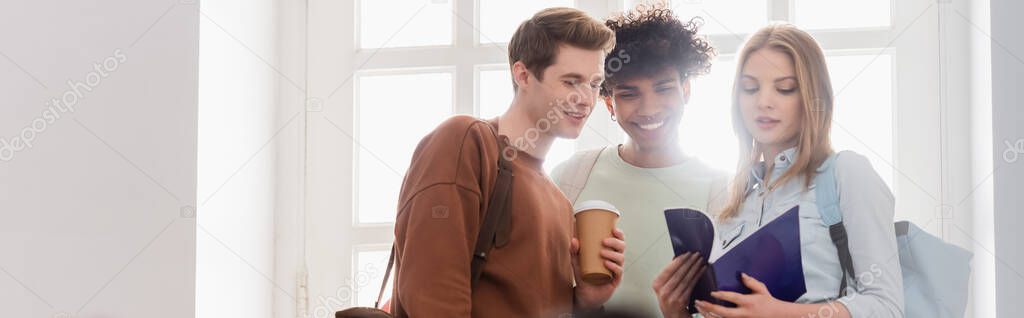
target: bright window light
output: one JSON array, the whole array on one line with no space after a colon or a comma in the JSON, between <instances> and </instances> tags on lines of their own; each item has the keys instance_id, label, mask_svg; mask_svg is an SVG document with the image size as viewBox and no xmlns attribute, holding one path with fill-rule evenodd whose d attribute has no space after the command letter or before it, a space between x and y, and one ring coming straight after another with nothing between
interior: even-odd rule
<instances>
[{"instance_id":1,"label":"bright window light","mask_svg":"<svg viewBox=\"0 0 1024 318\"><path fill-rule=\"evenodd\" d=\"M420 140L446 118L452 115L452 73L421 73L416 74L382 75L365 75L358 78L358 129L356 150L357 156L357 172L356 203L359 223L394 223L401 183L416 146Z\"/></svg>"}]
</instances>

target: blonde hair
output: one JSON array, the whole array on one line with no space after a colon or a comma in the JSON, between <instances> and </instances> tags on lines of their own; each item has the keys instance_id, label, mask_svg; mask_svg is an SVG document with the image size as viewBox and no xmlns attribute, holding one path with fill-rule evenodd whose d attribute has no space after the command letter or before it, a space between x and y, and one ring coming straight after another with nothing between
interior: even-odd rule
<instances>
[{"instance_id":1,"label":"blonde hair","mask_svg":"<svg viewBox=\"0 0 1024 318\"><path fill-rule=\"evenodd\" d=\"M767 187L769 191L793 178L802 174L805 178L805 189L812 182L816 169L831 155L830 130L833 111L833 93L823 52L815 40L807 33L789 24L775 24L760 29L749 38L739 53L732 95L732 117L733 127L739 141L739 157L736 174L731 184L727 201L719 214L720 219L726 219L735 215L743 204L751 177L750 172L751 167L762 159L764 154L744 124L739 105L740 81L745 63L751 55L762 49L770 49L787 55L793 60L802 106L802 116L797 145L798 156L789 169ZM763 160L772 160L775 158L763 158Z\"/></svg>"}]
</instances>

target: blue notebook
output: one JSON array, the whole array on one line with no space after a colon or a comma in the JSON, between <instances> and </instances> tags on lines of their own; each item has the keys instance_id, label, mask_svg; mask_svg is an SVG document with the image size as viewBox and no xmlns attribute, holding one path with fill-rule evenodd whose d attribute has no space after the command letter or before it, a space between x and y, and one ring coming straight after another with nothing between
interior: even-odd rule
<instances>
[{"instance_id":1,"label":"blue notebook","mask_svg":"<svg viewBox=\"0 0 1024 318\"><path fill-rule=\"evenodd\" d=\"M734 304L718 300L710 296L711 291L731 291L746 294L751 292L742 282L740 273L745 273L765 283L773 297L784 301L793 302L807 291L803 274L800 246L799 207L797 206L763 226L742 241L736 244L711 264L694 288L690 302L691 311L695 312L694 300L698 299L734 308ZM712 222L704 213L690 209L669 209L664 212L675 255L691 252L698 252L706 261L709 257L715 238Z\"/></svg>"}]
</instances>

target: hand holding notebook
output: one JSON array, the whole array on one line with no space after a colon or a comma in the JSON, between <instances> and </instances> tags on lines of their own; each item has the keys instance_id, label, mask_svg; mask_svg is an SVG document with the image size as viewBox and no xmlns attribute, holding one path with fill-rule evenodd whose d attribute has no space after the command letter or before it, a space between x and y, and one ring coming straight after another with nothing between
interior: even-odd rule
<instances>
[{"instance_id":1,"label":"hand holding notebook","mask_svg":"<svg viewBox=\"0 0 1024 318\"><path fill-rule=\"evenodd\" d=\"M742 283L741 274L745 273L764 283L774 298L792 303L806 292L806 288L803 273L800 246L798 207L794 207L777 218L768 223L728 250L710 265L703 276L694 287L689 307L694 311L693 301L698 299L722 305L733 306L729 303L712 298L710 293L714 291L730 291L747 294L751 291ZM716 240L712 222L704 213L690 209L669 209L664 212L673 248L676 256L689 252L698 252L703 259L709 259L712 247Z\"/></svg>"}]
</instances>

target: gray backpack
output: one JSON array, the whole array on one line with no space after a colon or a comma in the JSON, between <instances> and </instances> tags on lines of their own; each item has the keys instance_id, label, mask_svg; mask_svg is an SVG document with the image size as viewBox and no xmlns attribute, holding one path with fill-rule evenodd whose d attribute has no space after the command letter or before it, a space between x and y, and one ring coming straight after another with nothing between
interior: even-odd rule
<instances>
[{"instance_id":1,"label":"gray backpack","mask_svg":"<svg viewBox=\"0 0 1024 318\"><path fill-rule=\"evenodd\" d=\"M905 313L906 317L934 317L938 318L963 317L965 311L972 253L954 245L950 244L907 221L899 221L894 224L904 287ZM832 154L822 165L815 177L815 188L817 204L823 221L829 228L832 240L837 248L843 272L840 295L846 294L847 277L854 277L853 262L850 252L840 210L834 163L837 154Z\"/></svg>"}]
</instances>

